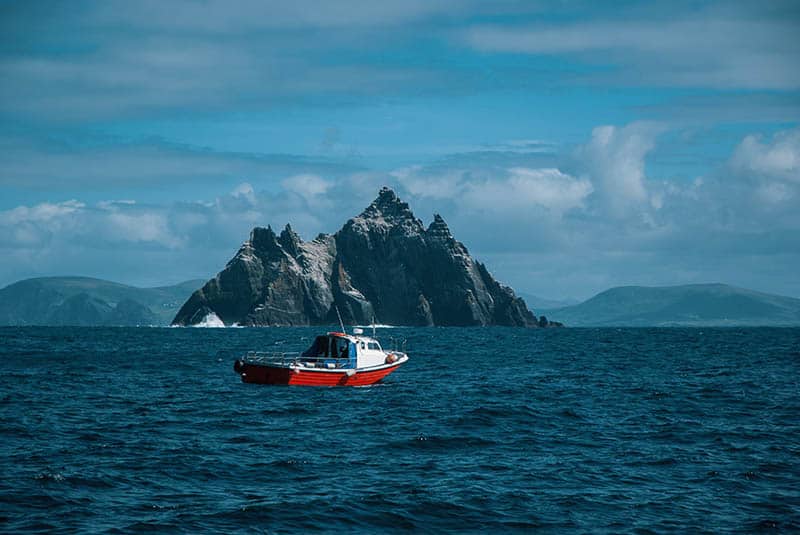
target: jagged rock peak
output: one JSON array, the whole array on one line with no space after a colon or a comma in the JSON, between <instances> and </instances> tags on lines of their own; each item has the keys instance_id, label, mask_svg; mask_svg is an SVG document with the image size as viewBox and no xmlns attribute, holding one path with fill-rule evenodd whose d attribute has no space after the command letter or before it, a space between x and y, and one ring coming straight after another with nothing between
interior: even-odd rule
<instances>
[{"instance_id":1,"label":"jagged rock peak","mask_svg":"<svg viewBox=\"0 0 800 535\"><path fill-rule=\"evenodd\" d=\"M359 218L378 221L383 220L391 222L398 222L406 220L418 221L409 207L408 203L402 201L391 188L384 186L380 190L377 198L360 214Z\"/></svg>"},{"instance_id":2,"label":"jagged rock peak","mask_svg":"<svg viewBox=\"0 0 800 535\"><path fill-rule=\"evenodd\" d=\"M275 240L276 236L270 225L266 228L262 227L255 227L251 230L250 237L250 241L254 246L258 242Z\"/></svg>"},{"instance_id":3,"label":"jagged rock peak","mask_svg":"<svg viewBox=\"0 0 800 535\"><path fill-rule=\"evenodd\" d=\"M280 248L277 237L272 229L269 225L267 228L259 227L254 227L251 232L249 243L253 249L263 251L273 251Z\"/></svg>"},{"instance_id":4,"label":"jagged rock peak","mask_svg":"<svg viewBox=\"0 0 800 535\"><path fill-rule=\"evenodd\" d=\"M427 229L426 234L431 237L441 238L448 239L452 238L452 235L447 224L444 220L439 214L435 214L433 220Z\"/></svg>"},{"instance_id":5,"label":"jagged rock peak","mask_svg":"<svg viewBox=\"0 0 800 535\"><path fill-rule=\"evenodd\" d=\"M379 191L378 197L377 197L376 201L380 201L389 203L396 202L400 202L399 198L391 188L387 186L383 186Z\"/></svg>"},{"instance_id":6,"label":"jagged rock peak","mask_svg":"<svg viewBox=\"0 0 800 535\"><path fill-rule=\"evenodd\" d=\"M291 225L287 223L284 229L279 236L278 241L291 255L296 257L299 251L299 248L302 243L302 240L298 234L292 229Z\"/></svg>"}]
</instances>

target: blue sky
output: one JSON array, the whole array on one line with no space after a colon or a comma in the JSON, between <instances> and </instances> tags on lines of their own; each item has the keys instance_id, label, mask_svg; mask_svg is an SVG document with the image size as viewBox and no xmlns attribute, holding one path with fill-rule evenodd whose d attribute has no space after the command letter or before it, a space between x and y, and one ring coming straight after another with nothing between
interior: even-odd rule
<instances>
[{"instance_id":1,"label":"blue sky","mask_svg":"<svg viewBox=\"0 0 800 535\"><path fill-rule=\"evenodd\" d=\"M496 276L519 291L551 298L584 298L613 285L723 282L800 297L800 38L800 9L795 2L496 2L432 1L344 2L0 2L0 286L25 277L65 274L95 276L138 285L155 285L211 276L222 267L254 225L291 223L306 238L336 230L371 201L382 184L393 186L425 222L441 212L455 234Z\"/></svg>"}]
</instances>

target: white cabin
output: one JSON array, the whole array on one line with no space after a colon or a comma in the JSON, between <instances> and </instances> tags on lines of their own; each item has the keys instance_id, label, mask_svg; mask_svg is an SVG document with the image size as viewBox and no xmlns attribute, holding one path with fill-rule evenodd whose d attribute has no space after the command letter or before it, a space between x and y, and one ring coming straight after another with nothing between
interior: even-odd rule
<instances>
[{"instance_id":1,"label":"white cabin","mask_svg":"<svg viewBox=\"0 0 800 535\"><path fill-rule=\"evenodd\" d=\"M355 334L348 334L340 332L329 332L325 335L317 336L310 348L302 353L300 360L308 359L307 366L313 362L315 367L340 368L366 368L386 364L390 354L395 353L385 351L381 346L379 341L369 336L364 336L358 328Z\"/></svg>"}]
</instances>

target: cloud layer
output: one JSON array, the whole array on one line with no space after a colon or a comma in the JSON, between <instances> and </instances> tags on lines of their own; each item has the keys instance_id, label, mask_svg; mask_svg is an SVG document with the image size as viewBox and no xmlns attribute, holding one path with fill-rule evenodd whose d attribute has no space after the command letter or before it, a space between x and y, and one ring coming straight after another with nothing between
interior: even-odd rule
<instances>
[{"instance_id":1,"label":"cloud layer","mask_svg":"<svg viewBox=\"0 0 800 535\"><path fill-rule=\"evenodd\" d=\"M615 6L613 16L588 4L553 4L548 6L512 1L493 3L437 1L329 2L195 2L180 0L166 6L158 2L73 2L68 6L5 5L0 28L0 113L44 121L79 121L157 115L164 112L203 113L261 110L291 102L343 103L420 94L466 94L486 90L534 87L564 87L576 82L616 86L645 86L735 89L800 90L798 63L800 18L792 3L775 2L766 10L744 2L712 4L699 9L691 3L673 3L668 13L652 5Z\"/></svg>"},{"instance_id":2,"label":"cloud layer","mask_svg":"<svg viewBox=\"0 0 800 535\"><path fill-rule=\"evenodd\" d=\"M636 124L597 127L579 147L562 155L562 167L536 167L536 154L503 155L488 166L479 153L452 157L437 165L402 168L390 174L354 172L335 179L317 174L293 174L283 179L278 189L265 190L244 181L225 194L206 201L145 204L131 201L85 202L79 199L19 206L0 212L0 248L7 259L0 276L7 283L18 277L72 272L155 284L195 277L208 277L218 270L255 225L281 226L288 221L308 239L320 232L333 232L370 202L380 185L390 183L411 203L418 215L428 220L435 211L443 214L456 234L502 278L525 291L583 297L608 285L627 283L662 284L719 279L799 295L800 286L774 279L776 272L786 277L800 259L800 184L797 161L800 156L800 133L796 128L768 136L746 135L722 167L683 185L646 176L646 157L657 143L658 125ZM520 166L520 158L532 158L527 166Z\"/></svg>"},{"instance_id":3,"label":"cloud layer","mask_svg":"<svg viewBox=\"0 0 800 535\"><path fill-rule=\"evenodd\" d=\"M463 32L464 41L482 51L544 55L565 54L596 65L616 64L615 81L621 76L629 83L703 87L759 89L800 89L800 71L796 68L800 44L796 38L800 28L796 19L765 19L763 15L712 8L681 19L576 22L556 25L504 26L477 26Z\"/></svg>"},{"instance_id":4,"label":"cloud layer","mask_svg":"<svg viewBox=\"0 0 800 535\"><path fill-rule=\"evenodd\" d=\"M0 285L31 275L82 274L153 285L214 274L255 225L290 223L306 237L333 231L370 202L381 185L392 184L424 220L440 212L458 236L503 279L520 289L550 297L585 297L610 285L722 281L800 296L796 267L800 248L800 129L800 14L794 2L694 2L601 4L586 2L361 1L248 1L102 2L82 0L68 4L3 3L0 7L0 217Z\"/></svg>"}]
</instances>

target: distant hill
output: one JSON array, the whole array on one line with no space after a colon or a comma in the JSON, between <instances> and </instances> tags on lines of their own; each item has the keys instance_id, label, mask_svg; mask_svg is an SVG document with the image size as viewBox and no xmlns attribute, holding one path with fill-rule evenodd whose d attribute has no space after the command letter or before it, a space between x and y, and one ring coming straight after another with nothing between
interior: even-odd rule
<instances>
[{"instance_id":1,"label":"distant hill","mask_svg":"<svg viewBox=\"0 0 800 535\"><path fill-rule=\"evenodd\" d=\"M118 325L122 326L141 325L168 325L182 304L205 281L199 280L187 281L176 285L152 288L140 288L98 279L83 277L49 277L28 279L14 283L0 290L0 325Z\"/></svg>"},{"instance_id":2,"label":"distant hill","mask_svg":"<svg viewBox=\"0 0 800 535\"><path fill-rule=\"evenodd\" d=\"M697 284L684 286L656 287L628 286L609 289L577 305L538 311L552 320L563 322L566 326L682 326L800 325L800 299L768 294L721 284Z\"/></svg>"},{"instance_id":3,"label":"distant hill","mask_svg":"<svg viewBox=\"0 0 800 535\"><path fill-rule=\"evenodd\" d=\"M561 308L577 304L581 301L575 299L569 299L557 300L540 297L532 294L521 292L516 292L517 296L523 298L527 306L533 310L538 312L541 309L550 309Z\"/></svg>"}]
</instances>

